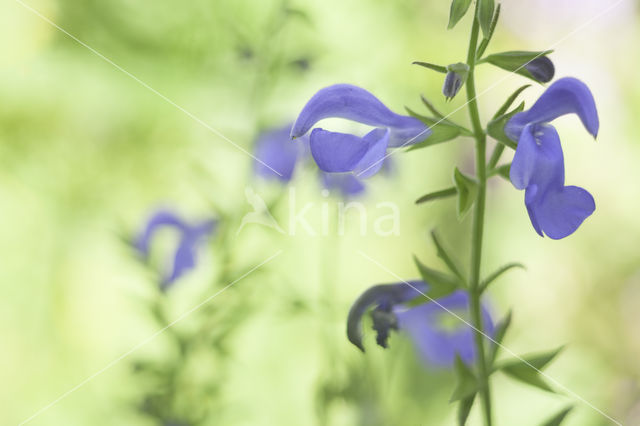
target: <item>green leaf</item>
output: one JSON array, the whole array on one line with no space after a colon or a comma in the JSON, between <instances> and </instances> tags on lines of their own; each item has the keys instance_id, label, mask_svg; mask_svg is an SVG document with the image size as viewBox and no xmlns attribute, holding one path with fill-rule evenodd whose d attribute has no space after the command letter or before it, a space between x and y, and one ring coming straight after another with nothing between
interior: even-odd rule
<instances>
[{"instance_id":1,"label":"green leaf","mask_svg":"<svg viewBox=\"0 0 640 426\"><path fill-rule=\"evenodd\" d=\"M541 370L547 366L564 348L564 346L560 346L560 347L554 350L542 353L530 355L523 357L530 365L539 370Z\"/></svg>"},{"instance_id":2,"label":"green leaf","mask_svg":"<svg viewBox=\"0 0 640 426\"><path fill-rule=\"evenodd\" d=\"M471 4L471 0L453 0L451 5L449 22L448 29L454 28L457 23L461 20L467 12Z\"/></svg>"},{"instance_id":3,"label":"green leaf","mask_svg":"<svg viewBox=\"0 0 640 426\"><path fill-rule=\"evenodd\" d=\"M501 107L495 114L493 117L494 119L505 114L511 106L513 103L522 92L532 86L529 84L522 86L515 91L505 102Z\"/></svg>"},{"instance_id":4,"label":"green leaf","mask_svg":"<svg viewBox=\"0 0 640 426\"><path fill-rule=\"evenodd\" d=\"M471 396L460 401L458 407L458 426L465 426L467 420L474 402L475 398L475 394Z\"/></svg>"},{"instance_id":5,"label":"green leaf","mask_svg":"<svg viewBox=\"0 0 640 426\"><path fill-rule=\"evenodd\" d=\"M491 25L489 36L484 38L480 44L477 50L476 54L476 58L481 58L489 44L492 38L500 16L501 8L501 4L499 3L496 9Z\"/></svg>"},{"instance_id":6,"label":"green leaf","mask_svg":"<svg viewBox=\"0 0 640 426\"><path fill-rule=\"evenodd\" d=\"M494 0L476 0L480 2L478 9L478 20L482 30L485 39L490 38L491 34L491 30L493 21L495 6Z\"/></svg>"},{"instance_id":7,"label":"green leaf","mask_svg":"<svg viewBox=\"0 0 640 426\"><path fill-rule=\"evenodd\" d=\"M512 311L510 310L506 316L496 325L495 332L494 336L489 349L488 360L488 365L493 365L499 349L502 342L511 323L512 319Z\"/></svg>"},{"instance_id":8,"label":"green leaf","mask_svg":"<svg viewBox=\"0 0 640 426\"><path fill-rule=\"evenodd\" d=\"M474 374L471 370L462 360L458 354L456 357L454 364L454 371L456 378L456 386L450 400L452 402L469 398L475 395L478 390L478 382Z\"/></svg>"},{"instance_id":9,"label":"green leaf","mask_svg":"<svg viewBox=\"0 0 640 426\"><path fill-rule=\"evenodd\" d=\"M431 146L454 139L468 132L467 130L447 120L423 116L415 112L408 108L405 108L410 115L421 120L424 124L428 126L432 133L425 141L410 146L407 151L411 151Z\"/></svg>"},{"instance_id":10,"label":"green leaf","mask_svg":"<svg viewBox=\"0 0 640 426\"><path fill-rule=\"evenodd\" d=\"M510 182L510 173L511 163L500 166L500 167L493 169L491 174L492 176L496 175L501 177L509 182ZM499 146L503 146L505 145L501 145Z\"/></svg>"},{"instance_id":11,"label":"green leaf","mask_svg":"<svg viewBox=\"0 0 640 426\"><path fill-rule=\"evenodd\" d=\"M457 194L457 190L454 186L443 190L437 191L424 195L414 202L417 204L421 204L439 199L449 198Z\"/></svg>"},{"instance_id":12,"label":"green leaf","mask_svg":"<svg viewBox=\"0 0 640 426\"><path fill-rule=\"evenodd\" d=\"M569 406L562 410L546 421L541 424L541 426L560 426L561 424L574 407L573 406Z\"/></svg>"},{"instance_id":13,"label":"green leaf","mask_svg":"<svg viewBox=\"0 0 640 426\"><path fill-rule=\"evenodd\" d=\"M481 291L484 291L492 282L503 274L511 269L515 268L519 268L526 269L526 268L523 264L514 262L503 266L496 271L484 280L482 282L480 285Z\"/></svg>"},{"instance_id":14,"label":"green leaf","mask_svg":"<svg viewBox=\"0 0 640 426\"><path fill-rule=\"evenodd\" d=\"M445 119L445 115L443 114L437 109L435 107L424 95L421 95L421 99L424 104L431 113L440 119Z\"/></svg>"},{"instance_id":15,"label":"green leaf","mask_svg":"<svg viewBox=\"0 0 640 426\"><path fill-rule=\"evenodd\" d=\"M533 52L527 51L509 51L490 55L480 60L478 63L484 63L486 62L510 72L514 72L536 81L538 81L525 67L528 63L537 58L551 54L553 50L551 50Z\"/></svg>"},{"instance_id":16,"label":"green leaf","mask_svg":"<svg viewBox=\"0 0 640 426\"><path fill-rule=\"evenodd\" d=\"M430 63L418 61L414 61L412 64L418 65L432 70L438 72L446 74L448 72L446 67Z\"/></svg>"},{"instance_id":17,"label":"green leaf","mask_svg":"<svg viewBox=\"0 0 640 426\"><path fill-rule=\"evenodd\" d=\"M477 197L478 191L478 185L475 180L463 174L455 167L454 174L454 181L458 194L457 212L459 220L461 220L473 205Z\"/></svg>"},{"instance_id":18,"label":"green leaf","mask_svg":"<svg viewBox=\"0 0 640 426\"><path fill-rule=\"evenodd\" d=\"M535 387L537 387L543 390L554 393L554 391L541 376L537 371L525 364L515 365L502 367L500 370L512 378Z\"/></svg>"},{"instance_id":19,"label":"green leaf","mask_svg":"<svg viewBox=\"0 0 640 426\"><path fill-rule=\"evenodd\" d=\"M493 138L500 143L514 150L515 150L517 146L516 142L512 141L504 132L504 128L506 124L516 113L521 112L524 108L524 101L519 106L512 111L508 113L502 115L492 120L488 124L487 129L487 133Z\"/></svg>"},{"instance_id":20,"label":"green leaf","mask_svg":"<svg viewBox=\"0 0 640 426\"><path fill-rule=\"evenodd\" d=\"M538 372L547 366L565 347L561 347L557 349L543 353L525 356L520 359L509 360L503 363L498 369L502 371L513 378L550 392L554 392L552 388L547 384Z\"/></svg>"},{"instance_id":21,"label":"green leaf","mask_svg":"<svg viewBox=\"0 0 640 426\"><path fill-rule=\"evenodd\" d=\"M458 289L461 283L456 277L430 268L420 262L418 258L414 256L414 260L422 278L429 286L427 293L415 299L407 304L409 306L415 306L449 295Z\"/></svg>"},{"instance_id":22,"label":"green leaf","mask_svg":"<svg viewBox=\"0 0 640 426\"><path fill-rule=\"evenodd\" d=\"M461 269L453 258L447 251L440 240L440 238L435 230L431 230L431 236L433 241L436 248L438 257L440 257L450 270L452 272L463 282L465 281L464 275L461 271Z\"/></svg>"}]
</instances>

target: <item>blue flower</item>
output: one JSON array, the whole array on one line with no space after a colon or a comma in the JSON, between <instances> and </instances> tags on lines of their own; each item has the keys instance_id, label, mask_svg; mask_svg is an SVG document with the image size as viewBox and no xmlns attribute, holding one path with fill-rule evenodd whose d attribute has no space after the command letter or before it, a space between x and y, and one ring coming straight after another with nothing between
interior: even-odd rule
<instances>
[{"instance_id":1,"label":"blue flower","mask_svg":"<svg viewBox=\"0 0 640 426\"><path fill-rule=\"evenodd\" d=\"M335 190L339 192L344 199L355 197L361 195L366 191L366 187L364 183L354 175L349 173L328 173L320 171L320 176L323 186L330 191Z\"/></svg>"},{"instance_id":2,"label":"blue flower","mask_svg":"<svg viewBox=\"0 0 640 426\"><path fill-rule=\"evenodd\" d=\"M284 183L290 182L293 177L296 166L308 156L309 146L308 138L303 138L295 143L291 143L290 136L291 123L283 127L267 130L259 134L255 142L254 149L254 171L256 175L268 179L277 179Z\"/></svg>"},{"instance_id":3,"label":"blue flower","mask_svg":"<svg viewBox=\"0 0 640 426\"><path fill-rule=\"evenodd\" d=\"M161 283L161 289L166 290L179 278L186 272L196 266L196 249L199 242L203 239L211 235L217 225L217 221L213 220L208 220L192 225L186 223L174 213L166 210L159 210L150 217L143 231L135 240L134 246L145 259L149 258L151 241L156 233L163 227L173 228L179 232L180 238L178 246L176 247L170 272L163 277Z\"/></svg>"},{"instance_id":4,"label":"blue flower","mask_svg":"<svg viewBox=\"0 0 640 426\"><path fill-rule=\"evenodd\" d=\"M555 129L549 122L563 115L576 113L591 136L596 137L599 129L599 120L593 96L585 84L575 78L564 78L557 81L549 87L529 110L514 115L505 126L507 136L518 143L510 171L510 178L516 189L525 190L525 202L532 225L539 235L546 235L553 239L561 239L575 232L585 219L595 211L595 203L591 194L582 188L574 186L565 186L565 178L563 152L558 134Z\"/></svg>"},{"instance_id":5,"label":"blue flower","mask_svg":"<svg viewBox=\"0 0 640 426\"><path fill-rule=\"evenodd\" d=\"M301 112L291 130L291 138L302 137L313 128L318 121L328 118L341 118L376 127L363 137L350 134L332 132L319 128L312 129L310 136L310 150L315 161L322 171L330 173L339 173L354 172L358 177L366 178L375 174L380 170L388 148L407 146L424 140L432 133L422 122L415 118L394 113L368 91L348 84L337 84L320 90L310 99Z\"/></svg>"},{"instance_id":6,"label":"blue flower","mask_svg":"<svg viewBox=\"0 0 640 426\"><path fill-rule=\"evenodd\" d=\"M254 164L255 174L266 179L276 178L284 183L290 182L295 172L296 167L307 159L309 154L309 138L306 134L292 143L290 136L291 124L284 127L266 131L260 134L256 141L254 152L255 159ZM365 192L366 188L362 180L350 173L327 173L320 170L319 175L322 186L331 191L336 190L345 198L349 198L361 195ZM385 167L391 162L387 161ZM276 174L275 169L280 175Z\"/></svg>"},{"instance_id":7,"label":"blue flower","mask_svg":"<svg viewBox=\"0 0 640 426\"><path fill-rule=\"evenodd\" d=\"M407 283L400 283L374 286L363 293L353 305L349 313L347 325L347 334L350 341L363 351L361 324L363 315L372 307L371 315L378 345L386 348L389 335L392 330L407 332L417 351L424 362L435 366L448 367L453 365L456 355L459 355L464 362L470 364L475 360L475 348L473 338L473 328L453 316L448 310L463 318L467 316L469 305L468 295L464 292L458 291L437 300L410 308L406 303L426 292L428 287L423 281L411 281ZM494 332L494 325L487 309L483 305L483 319L485 331L490 337ZM450 319L454 327L447 327L443 324Z\"/></svg>"}]
</instances>

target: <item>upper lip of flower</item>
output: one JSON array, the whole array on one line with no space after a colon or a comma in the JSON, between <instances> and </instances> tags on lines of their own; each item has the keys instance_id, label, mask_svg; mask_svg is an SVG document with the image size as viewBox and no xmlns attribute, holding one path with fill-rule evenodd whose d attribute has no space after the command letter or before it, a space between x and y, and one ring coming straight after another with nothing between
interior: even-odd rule
<instances>
[{"instance_id":1,"label":"upper lip of flower","mask_svg":"<svg viewBox=\"0 0 640 426\"><path fill-rule=\"evenodd\" d=\"M578 79L568 77L557 80L546 90L529 110L514 115L505 126L505 132L513 141L518 142L523 129L528 124L541 124L550 122L561 116L572 113L577 114L587 130L592 136L597 137L599 126L599 120L593 96L587 86Z\"/></svg>"},{"instance_id":2,"label":"upper lip of flower","mask_svg":"<svg viewBox=\"0 0 640 426\"><path fill-rule=\"evenodd\" d=\"M354 135L327 131L320 128L313 129L310 136L311 152L321 170L328 172L356 172L359 177L369 177L378 171L389 147L400 147L420 142L430 135L431 131L418 119L394 113L372 94L365 90L349 84L337 84L320 90L306 104L291 129L291 138L301 137L311 130L319 121L328 118L341 118L376 127L362 138Z\"/></svg>"},{"instance_id":3,"label":"upper lip of flower","mask_svg":"<svg viewBox=\"0 0 640 426\"><path fill-rule=\"evenodd\" d=\"M397 304L405 303L420 295L418 289L426 290L426 286L423 282L413 281L410 286L404 283L376 285L366 290L353 304L349 312L347 322L347 336L350 342L364 352L364 347L362 343L362 335L361 324L363 316L369 308L375 305L383 305L390 309Z\"/></svg>"},{"instance_id":4,"label":"upper lip of flower","mask_svg":"<svg viewBox=\"0 0 640 426\"><path fill-rule=\"evenodd\" d=\"M134 244L135 247L145 258L149 256L150 248L150 242L157 231L162 227L175 227L181 234L180 241L174 253L174 258L172 269L168 275L163 278L162 286L164 290L181 276L186 270L195 266L195 246L201 238L212 233L217 225L217 220L207 220L194 225L188 224L182 220L179 216L172 212L167 210L159 210L150 218L143 232L139 235Z\"/></svg>"}]
</instances>

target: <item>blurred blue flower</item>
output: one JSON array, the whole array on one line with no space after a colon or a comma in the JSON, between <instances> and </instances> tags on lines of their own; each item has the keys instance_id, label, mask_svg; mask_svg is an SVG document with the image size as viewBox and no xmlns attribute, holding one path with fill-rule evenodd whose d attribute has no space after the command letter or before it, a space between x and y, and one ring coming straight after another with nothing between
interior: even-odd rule
<instances>
[{"instance_id":1,"label":"blurred blue flower","mask_svg":"<svg viewBox=\"0 0 640 426\"><path fill-rule=\"evenodd\" d=\"M291 138L303 137L320 120L328 118L341 118L376 127L363 137L342 133L332 132L319 128L314 128L310 135L310 151L315 161L322 171L332 173L354 172L358 177L366 178L376 174L382 166L388 148L407 146L423 141L432 133L419 119L394 113L373 95L364 89L349 84L337 84L320 90L310 99L301 112L291 130Z\"/></svg>"},{"instance_id":2,"label":"blurred blue flower","mask_svg":"<svg viewBox=\"0 0 640 426\"><path fill-rule=\"evenodd\" d=\"M173 212L165 210L159 210L152 215L148 221L143 232L139 234L134 243L134 246L145 259L149 258L151 241L156 233L162 228L168 227L173 228L179 232L180 238L178 245L175 250L173 261L170 271L162 278L161 285L162 290L166 290L176 282L183 274L196 265L196 249L201 240L211 235L215 229L217 222L216 220L208 220L192 225L186 223Z\"/></svg>"},{"instance_id":3,"label":"blurred blue flower","mask_svg":"<svg viewBox=\"0 0 640 426\"><path fill-rule=\"evenodd\" d=\"M290 138L291 124L284 127L265 131L258 136L255 146L254 155L257 159L254 163L255 174L266 179L276 178L284 183L290 182L293 177L296 167L307 159L309 154L309 137L304 135L292 142ZM363 194L366 188L363 182L353 174L347 173L327 173L320 170L319 175L322 186L331 191L337 191L345 198L352 198ZM385 161L385 168L388 168L389 161ZM270 167L281 174L276 174Z\"/></svg>"},{"instance_id":4,"label":"blurred blue flower","mask_svg":"<svg viewBox=\"0 0 640 426\"><path fill-rule=\"evenodd\" d=\"M268 179L274 178L286 183L291 181L297 164L308 155L308 138L304 138L299 141L292 142L289 137L291 124L283 127L269 130L260 133L255 143L254 151L254 155L256 159L254 163L254 170L256 175Z\"/></svg>"},{"instance_id":5,"label":"blurred blue flower","mask_svg":"<svg viewBox=\"0 0 640 426\"><path fill-rule=\"evenodd\" d=\"M346 199L356 197L363 194L366 190L366 187L364 183L354 175L349 173L327 173L320 170L320 176L322 184L328 191L337 191Z\"/></svg>"},{"instance_id":6,"label":"blurred blue flower","mask_svg":"<svg viewBox=\"0 0 640 426\"><path fill-rule=\"evenodd\" d=\"M549 122L563 115L573 113L578 115L588 132L596 138L599 127L599 120L593 96L585 84L575 78L564 78L557 81L549 87L529 110L514 115L505 126L507 136L518 143L510 171L510 178L516 189L525 190L525 202L532 225L539 235L546 235L553 239L560 239L572 234L595 209L595 203L591 194L582 188L574 186L565 186L565 177L563 153L558 133Z\"/></svg>"},{"instance_id":7,"label":"blurred blue flower","mask_svg":"<svg viewBox=\"0 0 640 426\"><path fill-rule=\"evenodd\" d=\"M448 310L463 318L467 317L469 298L465 292L459 291L431 302L408 308L406 303L426 292L428 287L423 281L411 281L407 283L378 285L366 290L354 303L349 313L347 324L347 334L350 341L363 351L361 323L363 315L371 308L373 328L377 333L377 344L386 348L389 335L392 330L407 332L417 351L424 362L435 366L448 367L453 365L457 353L467 365L475 360L475 348L473 338L473 328L453 316ZM483 306L483 319L485 332L490 336L494 334L494 326L488 310ZM446 325L450 322L451 326Z\"/></svg>"}]
</instances>

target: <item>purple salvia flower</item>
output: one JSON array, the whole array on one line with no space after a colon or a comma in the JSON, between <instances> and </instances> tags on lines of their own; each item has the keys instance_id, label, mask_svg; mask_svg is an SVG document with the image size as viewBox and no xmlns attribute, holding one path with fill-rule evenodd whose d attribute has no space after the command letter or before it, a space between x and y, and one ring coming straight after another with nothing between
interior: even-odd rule
<instances>
[{"instance_id":1,"label":"purple salvia flower","mask_svg":"<svg viewBox=\"0 0 640 426\"><path fill-rule=\"evenodd\" d=\"M150 217L143 231L135 240L134 246L145 259L150 255L150 245L154 236L161 228L168 227L173 228L180 233L180 240L173 257L173 262L170 271L162 278L161 287L165 291L179 279L184 273L196 266L196 252L197 246L201 240L209 236L214 230L217 224L216 220L207 220L194 225L187 224L173 212L163 210L159 210Z\"/></svg>"},{"instance_id":2,"label":"purple salvia flower","mask_svg":"<svg viewBox=\"0 0 640 426\"><path fill-rule=\"evenodd\" d=\"M406 303L426 292L428 287L423 281L412 281L408 284L400 283L374 286L363 293L353 305L349 313L347 328L347 334L350 341L363 351L361 324L362 317L372 307L371 315L378 345L386 348L389 335L392 330L402 331L408 334L421 358L425 363L443 367L451 367L457 354L464 362L470 364L475 358L475 349L473 339L473 330L470 326L455 318L460 324L454 329L445 329L439 320L452 314L446 310L451 311L464 318L469 307L469 296L460 290L450 295L437 299L437 303L430 302L414 307L407 307ZM494 332L494 325L487 309L483 306L482 312L485 331L490 337Z\"/></svg>"},{"instance_id":3,"label":"purple salvia flower","mask_svg":"<svg viewBox=\"0 0 640 426\"><path fill-rule=\"evenodd\" d=\"M356 176L350 173L328 173L320 171L320 176L322 184L327 190L331 191L336 190L346 199L355 197L363 194L366 190L365 184Z\"/></svg>"},{"instance_id":4,"label":"purple salvia flower","mask_svg":"<svg viewBox=\"0 0 640 426\"><path fill-rule=\"evenodd\" d=\"M320 128L312 129L310 136L310 147L312 156L322 171L330 173L341 173L352 172L362 178L370 177L380 170L388 148L407 146L420 142L427 138L431 132L422 122L415 118L394 113L373 95L364 89L349 84L337 84L320 90L310 99L301 112L291 130L291 138L297 138L306 134L321 120L328 118L341 118L376 127L363 137L342 133L331 132Z\"/></svg>"},{"instance_id":5,"label":"purple salvia flower","mask_svg":"<svg viewBox=\"0 0 640 426\"><path fill-rule=\"evenodd\" d=\"M529 110L514 115L505 126L507 136L518 143L510 171L510 177L513 184L517 189L525 190L525 202L532 225L538 234L548 236L553 239L560 239L572 234L595 210L595 203L591 194L582 188L574 186L565 186L565 178L563 152L558 134L555 129L549 122L563 115L573 113L578 115L588 132L596 138L599 127L599 120L593 96L585 84L575 78L564 78L557 81L549 87Z\"/></svg>"},{"instance_id":6,"label":"purple salvia flower","mask_svg":"<svg viewBox=\"0 0 640 426\"><path fill-rule=\"evenodd\" d=\"M289 182L292 178L298 165L306 160L309 154L309 136L305 135L299 138L293 143L290 139L291 124L285 127L266 131L260 134L256 141L254 154L257 159L254 163L255 174L266 179L276 178L284 183ZM361 179L350 173L327 173L320 170L319 175L322 186L328 190L338 192L345 198L352 198L363 194L367 188ZM273 169L278 171L281 175L280 177L262 163L268 164ZM389 168L390 161L385 161L385 168Z\"/></svg>"},{"instance_id":7,"label":"purple salvia flower","mask_svg":"<svg viewBox=\"0 0 640 426\"><path fill-rule=\"evenodd\" d=\"M275 178L285 183L291 181L297 164L308 154L308 138L303 138L303 140L296 143L291 143L289 135L290 135L291 124L283 127L262 132L255 141L254 155L257 160L254 163L254 168L255 174L266 179L271 179ZM274 170L280 174L275 173Z\"/></svg>"}]
</instances>

